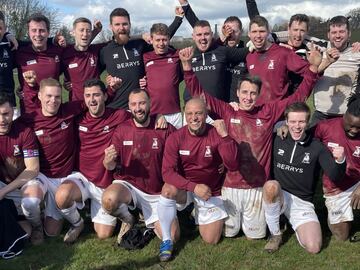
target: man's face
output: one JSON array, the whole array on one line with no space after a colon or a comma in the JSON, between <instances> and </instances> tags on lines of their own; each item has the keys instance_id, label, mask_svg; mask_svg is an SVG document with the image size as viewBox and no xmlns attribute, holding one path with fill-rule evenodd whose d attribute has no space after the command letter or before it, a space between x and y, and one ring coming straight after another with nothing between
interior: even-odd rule
<instances>
[{"instance_id":1,"label":"man's face","mask_svg":"<svg viewBox=\"0 0 360 270\"><path fill-rule=\"evenodd\" d=\"M185 116L189 132L193 135L198 136L202 134L204 132L206 123L207 114L206 109L203 103L202 103L197 100L191 100L186 103L185 110Z\"/></svg>"},{"instance_id":2,"label":"man's face","mask_svg":"<svg viewBox=\"0 0 360 270\"><path fill-rule=\"evenodd\" d=\"M194 27L192 36L196 46L202 52L206 52L209 48L211 45L213 37L213 34L210 27L206 26L205 27L197 26L198 27Z\"/></svg>"},{"instance_id":3,"label":"man's face","mask_svg":"<svg viewBox=\"0 0 360 270\"><path fill-rule=\"evenodd\" d=\"M233 31L231 36L228 39L228 43L227 43L229 47L233 47L237 46L240 41L242 32L241 31L239 23L235 21L231 21L229 22L228 22L224 25L230 26Z\"/></svg>"},{"instance_id":4,"label":"man's face","mask_svg":"<svg viewBox=\"0 0 360 270\"><path fill-rule=\"evenodd\" d=\"M8 101L2 105L0 105L0 136L3 135L5 135L10 131L13 117L13 108Z\"/></svg>"},{"instance_id":5,"label":"man's face","mask_svg":"<svg viewBox=\"0 0 360 270\"><path fill-rule=\"evenodd\" d=\"M308 123L307 113L305 112L289 112L286 121L287 127L288 125L289 132L291 136L294 141L297 141L301 139L304 133Z\"/></svg>"},{"instance_id":6,"label":"man's face","mask_svg":"<svg viewBox=\"0 0 360 270\"><path fill-rule=\"evenodd\" d=\"M44 86L38 93L38 97L41 103L42 112L44 116L51 116L56 115L58 111L61 104L61 88L57 86Z\"/></svg>"},{"instance_id":7,"label":"man's face","mask_svg":"<svg viewBox=\"0 0 360 270\"><path fill-rule=\"evenodd\" d=\"M358 138L360 134L360 117L355 116L347 112L346 112L343 117L343 126L346 136L350 138Z\"/></svg>"},{"instance_id":8,"label":"man's face","mask_svg":"<svg viewBox=\"0 0 360 270\"><path fill-rule=\"evenodd\" d=\"M331 46L339 50L340 51L344 50L346 47L350 37L350 33L348 29L347 28L346 24L342 24L344 25L331 25L329 30L328 33L328 38L331 44Z\"/></svg>"},{"instance_id":9,"label":"man's face","mask_svg":"<svg viewBox=\"0 0 360 270\"><path fill-rule=\"evenodd\" d=\"M0 40L2 39L6 31L6 26L3 20L0 20Z\"/></svg>"},{"instance_id":10,"label":"man's face","mask_svg":"<svg viewBox=\"0 0 360 270\"><path fill-rule=\"evenodd\" d=\"M144 124L148 119L150 111L150 101L148 97L145 92L141 92L135 94L133 93L129 95L129 101L128 105L134 120L138 123L140 124Z\"/></svg>"},{"instance_id":11,"label":"man's face","mask_svg":"<svg viewBox=\"0 0 360 270\"><path fill-rule=\"evenodd\" d=\"M307 27L307 22L293 21L291 25L288 27L289 39L288 41L289 45L290 45L295 48L299 48L302 44L307 33L308 28Z\"/></svg>"},{"instance_id":12,"label":"man's face","mask_svg":"<svg viewBox=\"0 0 360 270\"><path fill-rule=\"evenodd\" d=\"M257 99L259 95L259 90L256 84L254 84L248 81L243 81L240 86L241 87L237 90L237 94L239 101L239 106L241 110L247 111L251 111L254 107Z\"/></svg>"},{"instance_id":13,"label":"man's face","mask_svg":"<svg viewBox=\"0 0 360 270\"><path fill-rule=\"evenodd\" d=\"M46 23L44 21L38 22L34 21L30 21L28 25L28 30L30 39L34 48L37 50L41 51L46 50L47 46L47 39L49 36L49 32L46 27Z\"/></svg>"},{"instance_id":14,"label":"man's face","mask_svg":"<svg viewBox=\"0 0 360 270\"><path fill-rule=\"evenodd\" d=\"M75 45L87 48L89 45L91 41L92 32L91 25L88 23L84 22L80 22L76 24L73 30L73 34L75 41Z\"/></svg>"},{"instance_id":15,"label":"man's face","mask_svg":"<svg viewBox=\"0 0 360 270\"><path fill-rule=\"evenodd\" d=\"M266 49L267 45L267 38L269 34L269 32L265 26L259 26L255 23L253 23L250 28L248 35L250 39L254 45L256 50L258 51L262 51Z\"/></svg>"},{"instance_id":16,"label":"man's face","mask_svg":"<svg viewBox=\"0 0 360 270\"><path fill-rule=\"evenodd\" d=\"M166 54L168 50L169 44L169 38L167 35L155 34L155 33L151 35L151 42L153 46L155 54L159 55Z\"/></svg>"},{"instance_id":17,"label":"man's face","mask_svg":"<svg viewBox=\"0 0 360 270\"><path fill-rule=\"evenodd\" d=\"M91 87L85 87L84 90L84 100L87 107L91 116L95 118L102 116L105 111L105 104L107 97L107 95L103 93L100 87L101 86L93 86Z\"/></svg>"},{"instance_id":18,"label":"man's face","mask_svg":"<svg viewBox=\"0 0 360 270\"><path fill-rule=\"evenodd\" d=\"M116 17L112 17L112 21L111 22L110 27L113 33L113 35L118 44L122 45L127 43L129 39L131 25L129 20L128 17L118 16L114 16Z\"/></svg>"}]
</instances>

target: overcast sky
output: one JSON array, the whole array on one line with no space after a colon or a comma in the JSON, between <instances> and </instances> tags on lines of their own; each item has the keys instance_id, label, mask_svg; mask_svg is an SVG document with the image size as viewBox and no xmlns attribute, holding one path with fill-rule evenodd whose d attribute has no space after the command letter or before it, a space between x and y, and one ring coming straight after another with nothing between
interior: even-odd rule
<instances>
[{"instance_id":1,"label":"overcast sky","mask_svg":"<svg viewBox=\"0 0 360 270\"><path fill-rule=\"evenodd\" d=\"M175 6L179 4L177 0L124 0L120 1L98 0L78 0L74 1L64 0L53 0L46 3L51 6L58 9L62 18L60 21L69 26L75 18L82 16L92 19L96 18L101 20L104 27L108 27L109 21L109 15L112 10L117 7L123 7L129 11L131 18L132 26L143 27L148 30L152 24L156 22L163 22L169 24L173 20ZM317 16L324 18L330 18L336 15L344 15L352 9L356 8L360 8L360 0L332 0L310 1L288 0L284 5L285 1L271 0L256 0L261 15L265 16L271 24L278 23L285 20L288 20L291 15L297 13L304 13L308 15ZM224 20L227 16L234 15L240 17L244 25L248 25L248 21L245 0L188 0L199 18L209 20L212 25L216 23L221 25ZM190 36L191 32L191 28L185 19L183 23L176 35ZM116 3L120 4L117 6L113 5Z\"/></svg>"}]
</instances>

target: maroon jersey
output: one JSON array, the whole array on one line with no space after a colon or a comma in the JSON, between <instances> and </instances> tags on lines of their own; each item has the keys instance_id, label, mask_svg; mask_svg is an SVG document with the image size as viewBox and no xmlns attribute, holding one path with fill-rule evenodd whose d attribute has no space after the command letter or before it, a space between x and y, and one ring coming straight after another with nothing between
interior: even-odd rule
<instances>
[{"instance_id":1,"label":"maroon jersey","mask_svg":"<svg viewBox=\"0 0 360 270\"><path fill-rule=\"evenodd\" d=\"M352 139L346 136L343 126L343 117L338 117L340 118L336 118L319 122L316 127L315 136L317 137L330 149L335 146L340 146L344 147L346 159L347 166L345 175L343 179L335 183L329 179L329 177L325 174L323 174L323 187L325 195L334 195L338 193L346 190L356 184L360 179L360 138Z\"/></svg>"},{"instance_id":2,"label":"maroon jersey","mask_svg":"<svg viewBox=\"0 0 360 270\"><path fill-rule=\"evenodd\" d=\"M79 141L79 146L78 169L88 180L94 183L97 187L105 188L112 183L113 178L112 176L112 172L106 170L103 164L104 154L104 150L111 145L111 140L114 130L118 125L131 117L130 113L121 109L117 110L109 108L106 108L105 112L101 117L97 118L92 117L88 111L78 119Z\"/></svg>"},{"instance_id":3,"label":"maroon jersey","mask_svg":"<svg viewBox=\"0 0 360 270\"><path fill-rule=\"evenodd\" d=\"M248 71L251 75L256 75L260 77L262 81L262 87L260 92L260 96L257 101L257 104L261 104L277 100L280 100L287 96L287 93L290 81L288 75L289 71L303 75L306 69L308 69L309 63L303 59L290 49L280 46L276 44L272 44L268 50L259 52L256 51L247 55L246 59Z\"/></svg>"},{"instance_id":4,"label":"maroon jersey","mask_svg":"<svg viewBox=\"0 0 360 270\"><path fill-rule=\"evenodd\" d=\"M37 97L37 91L33 88L29 87L25 82L24 84L23 74L25 71L34 70L36 73L36 81L38 85L42 79L51 78L58 80L61 72L61 68L60 61L62 54L63 49L59 47L50 45L45 51L39 52L34 51L31 44L19 48L16 52L16 63L18 70L18 78L22 89L24 93L24 97L21 101L22 108L21 108L23 112L28 112L40 107L40 103Z\"/></svg>"},{"instance_id":5,"label":"maroon jersey","mask_svg":"<svg viewBox=\"0 0 360 270\"><path fill-rule=\"evenodd\" d=\"M4 135L0 135L0 180L8 183L14 180L25 168L24 159L26 158L37 157L39 156L38 145L33 131L18 120L15 120L12 124L11 128L8 134Z\"/></svg>"},{"instance_id":6,"label":"maroon jersey","mask_svg":"<svg viewBox=\"0 0 360 270\"><path fill-rule=\"evenodd\" d=\"M84 91L83 85L86 80L94 78L100 78L100 68L98 63L99 55L100 50L108 43L102 43L100 44L90 45L86 51L79 51L75 49L74 45L69 46L65 49L61 59L62 67L66 80L72 83L72 90L69 94L69 100L82 100L84 99L83 95Z\"/></svg>"},{"instance_id":7,"label":"maroon jersey","mask_svg":"<svg viewBox=\"0 0 360 270\"><path fill-rule=\"evenodd\" d=\"M200 136L195 136L190 133L187 126L182 128L170 135L166 143L164 154L162 170L164 181L182 190L194 191L196 184L206 184L211 190L213 196L219 196L221 193L221 189L225 175L218 173L219 166L223 164L230 170L237 170L238 166L237 160L238 154L238 149L235 141L230 137L221 138L213 126L206 124L206 130L204 134Z\"/></svg>"},{"instance_id":8,"label":"maroon jersey","mask_svg":"<svg viewBox=\"0 0 360 270\"><path fill-rule=\"evenodd\" d=\"M226 125L230 136L236 140L241 154L239 160L239 170L227 173L224 186L228 187L245 189L248 188L262 187L265 181L269 179L271 162L273 127L274 125L282 115L285 109L288 105L297 101L304 101L310 94L313 87L317 80L317 75L308 69L305 73L303 81L296 92L287 98L277 102L267 103L256 107L251 111L244 111L242 110L236 111L228 104L205 93L192 71L183 72L187 88L193 96L205 95L207 106L214 112L224 119Z\"/></svg>"},{"instance_id":9,"label":"maroon jersey","mask_svg":"<svg viewBox=\"0 0 360 270\"><path fill-rule=\"evenodd\" d=\"M179 84L182 80L182 76L181 65L178 54L178 51L170 48L167 54L162 55L158 55L153 51L145 53L143 56L147 81L147 89L151 99L151 112L153 113L170 114L180 112L179 88Z\"/></svg>"},{"instance_id":10,"label":"maroon jersey","mask_svg":"<svg viewBox=\"0 0 360 270\"><path fill-rule=\"evenodd\" d=\"M168 137L170 133L176 130L172 125L168 125L168 129L155 129L156 118L152 117L148 127L136 127L133 119L130 119L117 127L113 135L112 141L118 153L118 159L116 169L114 173L114 179L118 179L126 181L130 183L142 191L148 194L160 194L164 182L163 181L161 173L161 168L166 138Z\"/></svg>"},{"instance_id":11,"label":"maroon jersey","mask_svg":"<svg viewBox=\"0 0 360 270\"><path fill-rule=\"evenodd\" d=\"M75 117L85 110L87 106L82 102L78 101L61 104L58 113L53 116L44 116L40 109L38 109L29 114L22 115L21 119L32 127L38 139L40 146L40 171L48 177L55 178L65 177L73 171L74 167L76 146L75 125Z\"/></svg>"}]
</instances>

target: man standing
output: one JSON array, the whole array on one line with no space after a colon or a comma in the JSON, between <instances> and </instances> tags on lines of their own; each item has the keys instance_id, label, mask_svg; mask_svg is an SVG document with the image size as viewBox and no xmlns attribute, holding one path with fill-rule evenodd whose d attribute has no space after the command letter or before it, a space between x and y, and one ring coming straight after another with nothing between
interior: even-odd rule
<instances>
[{"instance_id":1,"label":"man standing","mask_svg":"<svg viewBox=\"0 0 360 270\"><path fill-rule=\"evenodd\" d=\"M297 236L299 244L308 252L314 254L320 252L322 244L322 234L320 225L312 202L318 177L319 168L321 168L331 181L338 183L344 175L346 168L344 147L340 146L334 146L329 152L324 144L313 138L313 134L306 130L310 117L310 109L304 102L297 102L288 106L285 111L285 119L288 130L287 136L284 140L277 136L274 140L273 155L273 164L274 180L270 180L265 183L263 189L263 200L266 220L271 235L268 242L265 247L265 250L271 253L277 251L282 241L282 234L280 230L279 222L280 214L284 213L289 220Z\"/></svg>"}]
</instances>

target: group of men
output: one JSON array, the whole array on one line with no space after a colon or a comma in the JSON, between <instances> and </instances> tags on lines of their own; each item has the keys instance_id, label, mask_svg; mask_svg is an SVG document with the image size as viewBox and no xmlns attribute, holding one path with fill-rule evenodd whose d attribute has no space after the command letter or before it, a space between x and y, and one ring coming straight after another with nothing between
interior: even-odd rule
<instances>
[{"instance_id":1,"label":"group of men","mask_svg":"<svg viewBox=\"0 0 360 270\"><path fill-rule=\"evenodd\" d=\"M181 237L176 213L193 203L193 214L204 243L217 244L222 236L234 237L242 230L248 239L264 239L268 227L270 236L265 248L269 253L278 250L283 241L278 218L284 213L296 233L300 245L310 253L319 253L322 243L321 227L312 203L320 166L324 170L323 183L329 226L336 239L347 240L353 218L352 209L360 209L360 97L357 92L359 79L360 56L358 43L351 47L349 23L345 16L336 16L328 22L328 47L321 53L317 43L306 46L303 42L309 27L309 18L303 14L295 14L289 21L289 41L285 44L274 44L267 19L259 15L255 1L247 0L250 21L248 34L253 52L249 51L241 40L242 23L238 17L232 15L224 21L223 38L214 39L209 22L197 18L188 1L179 0L181 7L177 7L175 21L169 26L158 22L150 28L150 41L130 38L130 15L124 8L115 8L109 16L113 39L107 43L92 45L91 40L101 29L101 23L95 22L95 29L87 18L77 18L73 25L74 44L62 48L49 39L49 20L41 14L31 15L27 23L30 41L13 50L8 46L12 34L6 33L5 16L0 16L0 139L0 199L9 198L13 200L20 214L25 216L32 228L25 227L34 245L42 243L45 235L60 235L64 219L70 223L70 228L63 238L66 243L74 243L85 226L79 211L90 198L90 210L95 232L100 240L112 236L118 219L122 222L118 242L137 220L129 210L137 208L141 210L146 226L152 228L161 240L159 255L161 262L172 259L174 245ZM178 50L170 46L170 39L182 22L185 16L192 26L195 46ZM20 92L21 117L13 121L15 101L12 69L18 68ZM310 130L310 110L304 102L314 89L315 111ZM284 119L287 128L283 139L273 134L274 125ZM64 85L69 91L70 101L62 104L62 88L58 78L64 72ZM180 108L179 85L183 79L186 86L184 113ZM106 85L99 78L103 70L107 70ZM45 204L43 220L41 216L42 200Z\"/></svg>"}]
</instances>

